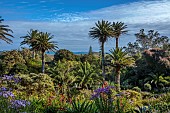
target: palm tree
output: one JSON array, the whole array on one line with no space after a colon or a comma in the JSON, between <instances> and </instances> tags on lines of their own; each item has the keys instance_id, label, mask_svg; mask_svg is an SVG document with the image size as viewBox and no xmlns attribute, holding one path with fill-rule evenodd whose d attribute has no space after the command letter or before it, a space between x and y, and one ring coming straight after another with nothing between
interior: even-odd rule
<instances>
[{"instance_id":1,"label":"palm tree","mask_svg":"<svg viewBox=\"0 0 170 113\"><path fill-rule=\"evenodd\" d=\"M89 36L93 38L91 39L95 39L99 40L99 42L101 45L102 59L102 72L103 70L102 74L105 79L105 67L104 52L104 44L108 39L111 35L111 29L112 31L111 27L111 23L107 21L101 20L103 21L97 21L99 22L95 23L96 26L91 28L91 31L89 31Z\"/></svg>"},{"instance_id":2,"label":"palm tree","mask_svg":"<svg viewBox=\"0 0 170 113\"><path fill-rule=\"evenodd\" d=\"M47 33L40 32L38 37L37 37L35 41L32 42L34 42L32 46L33 51L34 50L41 51L42 55L42 73L44 73L45 69L45 63L44 59L45 55L45 52L50 50L55 52L56 48L58 48L56 42L54 41L49 41L53 38L53 34L52 36L51 34L46 32Z\"/></svg>"},{"instance_id":3,"label":"palm tree","mask_svg":"<svg viewBox=\"0 0 170 113\"><path fill-rule=\"evenodd\" d=\"M24 39L21 43L21 45L25 45L26 44L30 46L31 47L33 46L36 41L36 39L39 35L39 31L37 30L35 30L31 29L29 33L28 31L28 34L25 36L20 37L20 38L24 38ZM33 60L35 57L35 50L33 50ZM33 48L31 48L31 49L32 49Z\"/></svg>"},{"instance_id":4,"label":"palm tree","mask_svg":"<svg viewBox=\"0 0 170 113\"><path fill-rule=\"evenodd\" d=\"M124 29L128 28L127 27L127 25L126 25L122 22L113 22L112 27L112 34L113 32L112 36L116 38L116 48L118 48L118 44L119 38L122 34L125 34L129 31Z\"/></svg>"},{"instance_id":5,"label":"palm tree","mask_svg":"<svg viewBox=\"0 0 170 113\"><path fill-rule=\"evenodd\" d=\"M0 39L1 39L10 44L11 42L12 44L12 40L6 37L6 36L13 37L12 35L7 32L12 32L12 33L14 32L10 29L7 28L10 26L6 25L1 25L0 23ZM0 22L1 24L3 20L4 22L3 18L2 20L0 15Z\"/></svg>"},{"instance_id":6,"label":"palm tree","mask_svg":"<svg viewBox=\"0 0 170 113\"><path fill-rule=\"evenodd\" d=\"M115 82L117 86L117 91L120 91L120 77L121 69L126 67L128 66L132 66L135 62L134 58L127 55L129 54L127 52L123 52L122 48L117 48L113 50L113 49L110 50L109 59L111 67L112 65L115 69L115 74L116 74L115 78Z\"/></svg>"}]
</instances>

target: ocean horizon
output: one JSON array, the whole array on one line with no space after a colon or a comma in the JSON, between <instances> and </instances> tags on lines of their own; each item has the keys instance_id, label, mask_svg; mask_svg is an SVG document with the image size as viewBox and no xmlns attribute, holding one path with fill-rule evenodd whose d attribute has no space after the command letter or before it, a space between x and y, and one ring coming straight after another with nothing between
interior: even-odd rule
<instances>
[{"instance_id":1,"label":"ocean horizon","mask_svg":"<svg viewBox=\"0 0 170 113\"><path fill-rule=\"evenodd\" d=\"M79 55L84 54L88 54L88 52L73 52L74 54ZM56 53L52 51L48 51L48 52L45 53L49 55L54 55Z\"/></svg>"}]
</instances>

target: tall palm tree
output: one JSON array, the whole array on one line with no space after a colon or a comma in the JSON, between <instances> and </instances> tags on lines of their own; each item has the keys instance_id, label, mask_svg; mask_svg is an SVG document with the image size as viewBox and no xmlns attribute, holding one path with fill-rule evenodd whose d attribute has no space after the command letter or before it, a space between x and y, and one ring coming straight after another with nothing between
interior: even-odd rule
<instances>
[{"instance_id":1,"label":"tall palm tree","mask_svg":"<svg viewBox=\"0 0 170 113\"><path fill-rule=\"evenodd\" d=\"M127 52L123 52L122 48L117 48L113 50L112 48L110 51L109 57L110 63L110 65L114 67L115 69L115 74L116 74L115 78L115 82L117 86L117 91L120 91L120 79L121 69L126 67L128 66L132 66L135 62L134 58L127 55L129 54Z\"/></svg>"},{"instance_id":2,"label":"tall palm tree","mask_svg":"<svg viewBox=\"0 0 170 113\"><path fill-rule=\"evenodd\" d=\"M42 55L42 73L46 72L45 71L45 63L44 59L45 55L45 52L50 50L55 52L56 48L58 48L56 42L54 41L49 41L53 38L53 34L52 36L51 34L46 32L47 33L40 32L39 35L34 42L32 46L33 51L34 50L41 51Z\"/></svg>"},{"instance_id":3,"label":"tall palm tree","mask_svg":"<svg viewBox=\"0 0 170 113\"><path fill-rule=\"evenodd\" d=\"M37 30L35 30L31 29L26 36L19 37L24 39L21 43L21 45L25 45L26 44L30 46L31 47L33 46L36 41L36 39L39 35L39 31ZM31 50L33 51L33 60L35 57L35 50ZM32 49L33 48L31 48L31 49Z\"/></svg>"},{"instance_id":4,"label":"tall palm tree","mask_svg":"<svg viewBox=\"0 0 170 113\"><path fill-rule=\"evenodd\" d=\"M12 40L6 37L6 36L13 37L12 35L7 32L9 32L13 33L13 31L7 27L10 27L7 25L1 25L2 21L4 21L3 18L2 20L0 15L0 39L1 39L10 44L11 42L12 44Z\"/></svg>"},{"instance_id":5,"label":"tall palm tree","mask_svg":"<svg viewBox=\"0 0 170 113\"><path fill-rule=\"evenodd\" d=\"M105 68L104 64L105 66L104 53L104 44L108 39L111 35L111 29L112 31L111 27L111 23L107 21L101 20L103 21L97 21L99 22L95 23L96 26L91 28L91 31L89 31L89 36L93 38L91 39L95 39L99 40L99 42L101 45L102 59L102 72L103 70L102 74L105 79Z\"/></svg>"},{"instance_id":6,"label":"tall palm tree","mask_svg":"<svg viewBox=\"0 0 170 113\"><path fill-rule=\"evenodd\" d=\"M112 36L116 38L116 48L120 47L118 46L119 42L117 41L119 41L119 37L123 34L125 34L129 31L124 29L128 28L127 27L127 25L126 25L122 22L113 22L112 27L112 32L113 30L112 34L113 32Z\"/></svg>"}]
</instances>

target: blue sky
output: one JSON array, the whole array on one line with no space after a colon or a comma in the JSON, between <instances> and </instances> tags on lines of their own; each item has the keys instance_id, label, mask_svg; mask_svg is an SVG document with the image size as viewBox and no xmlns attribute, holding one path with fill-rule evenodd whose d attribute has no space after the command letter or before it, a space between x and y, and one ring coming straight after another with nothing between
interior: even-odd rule
<instances>
[{"instance_id":1,"label":"blue sky","mask_svg":"<svg viewBox=\"0 0 170 113\"><path fill-rule=\"evenodd\" d=\"M57 16L59 16L63 14L64 13L75 13L86 12L95 10L107 7L114 5L117 5L125 3L129 3L134 2L139 0L125 0L121 1L111 0L5 0L2 2L0 2L1 8L1 15L8 20L19 20L36 21L34 20L41 21L45 21L49 20L49 21Z\"/></svg>"},{"instance_id":2,"label":"blue sky","mask_svg":"<svg viewBox=\"0 0 170 113\"><path fill-rule=\"evenodd\" d=\"M58 42L59 49L65 48L74 51L88 51L90 45L92 46L94 51L99 51L99 45L98 41L91 40L88 35L88 31L95 25L94 23L102 19L110 21L121 21L128 25L128 29L129 31L128 35L125 35L120 38L120 46L125 46L129 42L135 41L135 37L134 34L138 32L143 27L146 31L151 29L159 31L163 35L169 36L170 26L170 0L109 0L4 0L0 2L0 9L1 11L0 16L6 20L2 23L9 25L12 30L14 31L13 35L15 36L13 44L9 45L0 40L0 50L5 50L16 49L20 48L20 42L23 40L18 37L25 36L30 29L37 29L41 31L52 33L55 37L54 40ZM106 44L106 51L116 46L115 45L115 40L111 38Z\"/></svg>"}]
</instances>

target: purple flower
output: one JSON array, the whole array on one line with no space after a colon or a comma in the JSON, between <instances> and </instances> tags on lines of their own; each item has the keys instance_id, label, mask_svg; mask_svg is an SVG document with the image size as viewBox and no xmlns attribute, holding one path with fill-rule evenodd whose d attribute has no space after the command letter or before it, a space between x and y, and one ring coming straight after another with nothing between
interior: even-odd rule
<instances>
[{"instance_id":1,"label":"purple flower","mask_svg":"<svg viewBox=\"0 0 170 113\"><path fill-rule=\"evenodd\" d=\"M10 97L14 98L15 97L13 93L9 91L2 91L1 93L0 91L0 96L2 96L6 98Z\"/></svg>"},{"instance_id":2,"label":"purple flower","mask_svg":"<svg viewBox=\"0 0 170 113\"><path fill-rule=\"evenodd\" d=\"M111 89L115 88L112 86L108 86L104 88L99 88L96 90L94 90L95 94L92 94L92 97L90 98L91 100L96 98L100 97L101 92L102 93L109 94L111 93Z\"/></svg>"},{"instance_id":3,"label":"purple flower","mask_svg":"<svg viewBox=\"0 0 170 113\"><path fill-rule=\"evenodd\" d=\"M19 83L21 80L19 77L17 78L13 78L13 79L15 83Z\"/></svg>"},{"instance_id":4,"label":"purple flower","mask_svg":"<svg viewBox=\"0 0 170 113\"><path fill-rule=\"evenodd\" d=\"M2 80L12 80L13 78L13 76L4 75L2 78Z\"/></svg>"},{"instance_id":5,"label":"purple flower","mask_svg":"<svg viewBox=\"0 0 170 113\"><path fill-rule=\"evenodd\" d=\"M10 91L13 89L9 88L1 87L0 90L0 96L2 96L6 98L10 97L14 98L14 94Z\"/></svg>"},{"instance_id":6,"label":"purple flower","mask_svg":"<svg viewBox=\"0 0 170 113\"><path fill-rule=\"evenodd\" d=\"M108 86L104 88L99 88L96 90L93 91L96 93L108 93L106 94L110 93L111 89L115 88L112 86Z\"/></svg>"},{"instance_id":7,"label":"purple flower","mask_svg":"<svg viewBox=\"0 0 170 113\"><path fill-rule=\"evenodd\" d=\"M100 94L98 93L94 94L93 93L90 99L91 100L96 99L94 98L99 98L100 96Z\"/></svg>"},{"instance_id":8,"label":"purple flower","mask_svg":"<svg viewBox=\"0 0 170 113\"><path fill-rule=\"evenodd\" d=\"M1 86L0 91L8 91L8 89L4 87L2 87Z\"/></svg>"},{"instance_id":9,"label":"purple flower","mask_svg":"<svg viewBox=\"0 0 170 113\"><path fill-rule=\"evenodd\" d=\"M12 100L11 103L12 106L10 107L14 108L27 107L25 106L30 105L30 102L25 100Z\"/></svg>"},{"instance_id":10,"label":"purple flower","mask_svg":"<svg viewBox=\"0 0 170 113\"><path fill-rule=\"evenodd\" d=\"M15 77L15 75L2 75L4 76L0 78L4 81L12 81L16 83L20 82L22 80L18 77Z\"/></svg>"}]
</instances>

